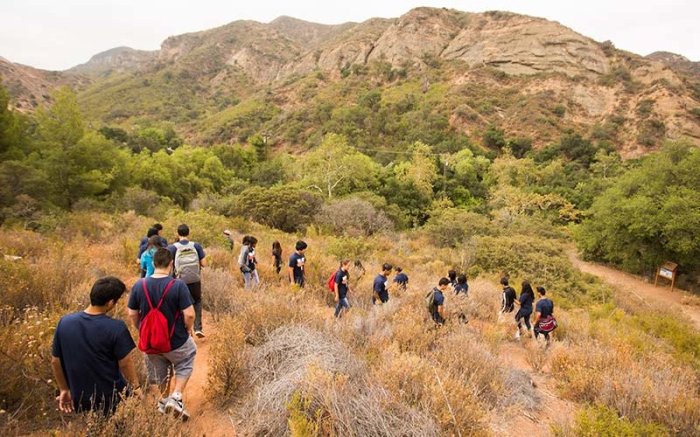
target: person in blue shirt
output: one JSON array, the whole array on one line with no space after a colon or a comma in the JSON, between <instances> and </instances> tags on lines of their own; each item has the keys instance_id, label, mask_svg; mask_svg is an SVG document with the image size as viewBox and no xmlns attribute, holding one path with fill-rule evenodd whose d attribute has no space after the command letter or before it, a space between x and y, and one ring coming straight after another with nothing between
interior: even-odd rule
<instances>
[{"instance_id":1,"label":"person in blue shirt","mask_svg":"<svg viewBox=\"0 0 700 437\"><path fill-rule=\"evenodd\" d=\"M438 287L433 289L433 305L431 315L434 322L439 326L443 325L445 321L445 313L444 309L445 303L445 294L451 289L451 283L450 279L444 277L439 280Z\"/></svg>"},{"instance_id":2,"label":"person in blue shirt","mask_svg":"<svg viewBox=\"0 0 700 437\"><path fill-rule=\"evenodd\" d=\"M304 287L305 283L305 251L308 247L306 243L300 240L295 244L295 252L290 256L288 265L289 269L289 279L291 284L296 284L300 287Z\"/></svg>"},{"instance_id":3,"label":"person in blue shirt","mask_svg":"<svg viewBox=\"0 0 700 437\"><path fill-rule=\"evenodd\" d=\"M457 275L457 279L455 284L453 285L454 289L454 294L459 295L459 294L463 294L468 297L468 288L467 277L464 273Z\"/></svg>"},{"instance_id":4,"label":"person in blue shirt","mask_svg":"<svg viewBox=\"0 0 700 437\"><path fill-rule=\"evenodd\" d=\"M544 287L538 286L537 291L540 298L537 302L535 309L534 332L536 340L541 333L544 336L547 346L551 343L550 334L556 327L556 322L553 315L554 307L553 301L545 297L546 291Z\"/></svg>"},{"instance_id":5,"label":"person in blue shirt","mask_svg":"<svg viewBox=\"0 0 700 437\"><path fill-rule=\"evenodd\" d=\"M373 283L373 292L372 303L375 304L379 301L383 304L388 302L389 298L388 289L388 278L392 271L393 267L391 264L386 263L382 265L382 272L378 274Z\"/></svg>"},{"instance_id":6,"label":"person in blue shirt","mask_svg":"<svg viewBox=\"0 0 700 437\"><path fill-rule=\"evenodd\" d=\"M160 244L160 238L162 238L157 235L153 235L148 241L148 245L146 249L141 256L141 268L145 273L144 277L148 277L152 275L155 269L153 262L153 255L157 249L161 247Z\"/></svg>"},{"instance_id":7,"label":"person in blue shirt","mask_svg":"<svg viewBox=\"0 0 700 437\"><path fill-rule=\"evenodd\" d=\"M340 317L344 309L349 312L350 306L347 296L349 289L349 275L350 259L342 260L339 270L336 273L334 281L335 302L337 302L334 314L336 318Z\"/></svg>"},{"instance_id":8,"label":"person in blue shirt","mask_svg":"<svg viewBox=\"0 0 700 437\"><path fill-rule=\"evenodd\" d=\"M520 297L515 302L519 309L515 316L515 320L517 324L517 328L515 338L519 339L521 335L522 324L524 323L528 333L532 335L531 330L530 317L533 310L533 304L535 297L534 292L529 281L523 281Z\"/></svg>"},{"instance_id":9,"label":"person in blue shirt","mask_svg":"<svg viewBox=\"0 0 700 437\"><path fill-rule=\"evenodd\" d=\"M395 269L396 274L393 281L395 283L402 289L400 290L406 290L409 280L408 276L404 273L401 267L397 266Z\"/></svg>"},{"instance_id":10,"label":"person in blue shirt","mask_svg":"<svg viewBox=\"0 0 700 437\"><path fill-rule=\"evenodd\" d=\"M57 398L59 411L66 413L92 410L106 414L113 413L124 392L137 392L139 388L138 377L132 355L135 345L126 325L123 321L113 319L107 315L115 306L126 290L125 284L116 277L104 277L95 282L90 293L90 305L83 311L64 316L59 322L54 334L51 365L60 393Z\"/></svg>"}]
</instances>

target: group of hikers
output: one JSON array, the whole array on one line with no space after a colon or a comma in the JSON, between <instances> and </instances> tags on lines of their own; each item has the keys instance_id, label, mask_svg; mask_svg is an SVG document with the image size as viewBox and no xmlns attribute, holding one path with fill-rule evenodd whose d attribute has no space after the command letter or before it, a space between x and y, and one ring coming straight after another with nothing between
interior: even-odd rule
<instances>
[{"instance_id":1,"label":"group of hikers","mask_svg":"<svg viewBox=\"0 0 700 437\"><path fill-rule=\"evenodd\" d=\"M125 323L107 316L126 292L126 285L115 276L97 279L90 292L90 304L85 310L64 316L56 327L52 349L52 370L59 389L57 400L59 410L66 413L77 411L95 411L110 415L123 396L150 396L160 412L187 420L189 414L183 403L183 393L193 371L197 348L193 337L205 338L202 323L202 268L206 266L206 255L202 245L190 240L190 229L185 223L177 227L177 240L169 244L161 235L163 227L156 223L139 243L138 264L141 270L141 276L132 287L127 302L129 320L138 331L138 347L145 355L148 388L142 393L132 352L136 346ZM504 287L500 314L512 313L518 305L515 321L517 325L516 338L520 337L523 324L537 338L541 333L549 344L551 331L557 327L553 314L554 306L543 287L536 287L540 298L535 307L535 320L530 323L535 298L530 282L524 281L519 299L505 275L500 282ZM450 270L425 297L428 312L437 327L446 322L445 299L450 294L466 300L469 290L467 275ZM373 281L371 301L374 306L388 303L390 288L406 291L410 280L402 268L385 263ZM351 260L345 258L327 282L335 301L334 317L339 318L352 307L349 300ZM256 247L259 240L246 234L242 239L238 263L246 289L253 289L260 281L257 271ZM295 245L288 263L288 281L299 287L305 287L306 242L300 240ZM276 240L272 246L273 265L278 276L282 270L282 246ZM224 230L228 248L233 252L234 242L230 231ZM467 322L463 311L459 316L460 321ZM393 281L388 280L395 271Z\"/></svg>"}]
</instances>

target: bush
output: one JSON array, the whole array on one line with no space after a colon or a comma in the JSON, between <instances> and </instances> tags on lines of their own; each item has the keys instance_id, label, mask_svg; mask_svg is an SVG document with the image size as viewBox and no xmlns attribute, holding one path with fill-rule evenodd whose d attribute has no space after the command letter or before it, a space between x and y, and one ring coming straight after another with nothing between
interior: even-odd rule
<instances>
[{"instance_id":1,"label":"bush","mask_svg":"<svg viewBox=\"0 0 700 437\"><path fill-rule=\"evenodd\" d=\"M230 402L237 389L244 382L247 375L246 364L245 334L241 322L232 317L227 317L218 321L216 330L211 341L208 380L208 397L217 403L224 404Z\"/></svg>"},{"instance_id":2,"label":"bush","mask_svg":"<svg viewBox=\"0 0 700 437\"><path fill-rule=\"evenodd\" d=\"M349 197L343 199L332 201L323 206L315 219L316 223L329 229L336 234L344 235L367 236L393 229L393 224L384 212L375 208L370 202L356 197Z\"/></svg>"},{"instance_id":3,"label":"bush","mask_svg":"<svg viewBox=\"0 0 700 437\"><path fill-rule=\"evenodd\" d=\"M266 225L288 232L294 232L303 231L312 221L322 203L321 197L317 194L291 186L276 186L271 188L253 187L246 190L236 197L234 210L236 214Z\"/></svg>"},{"instance_id":4,"label":"bush","mask_svg":"<svg viewBox=\"0 0 700 437\"><path fill-rule=\"evenodd\" d=\"M458 247L465 244L472 236L488 234L493 232L488 218L479 214L456 208L444 208L433 212L423 228L428 235L438 246L447 247Z\"/></svg>"}]
</instances>

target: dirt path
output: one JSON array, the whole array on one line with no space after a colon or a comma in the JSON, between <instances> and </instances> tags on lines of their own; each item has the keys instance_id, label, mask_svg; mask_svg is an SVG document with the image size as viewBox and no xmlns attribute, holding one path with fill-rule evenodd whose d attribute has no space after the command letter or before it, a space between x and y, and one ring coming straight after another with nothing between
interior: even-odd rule
<instances>
[{"instance_id":1,"label":"dirt path","mask_svg":"<svg viewBox=\"0 0 700 437\"><path fill-rule=\"evenodd\" d=\"M687 316L694 324L696 329L700 330L700 306L687 304L697 300L686 292L677 290L671 291L669 286L658 286L644 281L640 277L611 268L601 264L583 261L578 256L574 249L569 252L569 257L573 265L581 271L598 277L616 289L634 296L649 307L661 306L677 310Z\"/></svg>"},{"instance_id":2,"label":"dirt path","mask_svg":"<svg viewBox=\"0 0 700 437\"><path fill-rule=\"evenodd\" d=\"M549 436L554 435L551 427L572 422L578 409L577 404L557 396L556 383L550 374L548 358L552 351L559 346L555 342L550 350L545 352L539 344L532 338L523 336L520 341L513 341L502 344L497 352L502 363L511 368L523 371L528 374L540 399L538 411L531 411L517 410L518 415L498 417L491 429L498 435L508 436L517 435L532 435ZM544 357L539 363L542 367L538 370L534 369L531 363L535 354Z\"/></svg>"},{"instance_id":3,"label":"dirt path","mask_svg":"<svg viewBox=\"0 0 700 437\"><path fill-rule=\"evenodd\" d=\"M191 417L186 427L194 436L235 436L234 425L230 417L207 400L206 391L209 367L209 347L208 338L196 339L197 347L197 353L194 371L185 391L185 401ZM203 316L203 324L205 331L210 333L215 331L215 327L206 313Z\"/></svg>"}]
</instances>

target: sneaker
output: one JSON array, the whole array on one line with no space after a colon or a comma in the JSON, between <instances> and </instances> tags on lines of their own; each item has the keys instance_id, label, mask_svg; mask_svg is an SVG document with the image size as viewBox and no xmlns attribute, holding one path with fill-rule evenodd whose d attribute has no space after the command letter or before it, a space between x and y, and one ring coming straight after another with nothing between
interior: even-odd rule
<instances>
[{"instance_id":1,"label":"sneaker","mask_svg":"<svg viewBox=\"0 0 700 437\"><path fill-rule=\"evenodd\" d=\"M169 398L163 398L158 400L158 410L161 414L165 414L166 413L165 409L167 402Z\"/></svg>"},{"instance_id":2,"label":"sneaker","mask_svg":"<svg viewBox=\"0 0 700 437\"><path fill-rule=\"evenodd\" d=\"M515 339L518 340L520 339L521 335L521 334L520 330L517 330L515 334Z\"/></svg>"},{"instance_id":3,"label":"sneaker","mask_svg":"<svg viewBox=\"0 0 700 437\"><path fill-rule=\"evenodd\" d=\"M172 413L174 417L179 418L186 422L189 418L189 414L185 408L182 400L177 400L172 397L168 397L165 405L164 410L167 415Z\"/></svg>"},{"instance_id":4,"label":"sneaker","mask_svg":"<svg viewBox=\"0 0 700 437\"><path fill-rule=\"evenodd\" d=\"M196 330L195 332L195 336L198 338L204 338L205 336L205 334L200 330Z\"/></svg>"}]
</instances>

